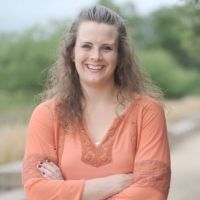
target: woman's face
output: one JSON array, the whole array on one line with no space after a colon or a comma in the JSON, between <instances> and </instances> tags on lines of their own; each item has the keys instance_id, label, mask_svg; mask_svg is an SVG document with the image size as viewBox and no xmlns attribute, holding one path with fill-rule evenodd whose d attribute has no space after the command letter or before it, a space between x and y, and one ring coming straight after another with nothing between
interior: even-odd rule
<instances>
[{"instance_id":1,"label":"woman's face","mask_svg":"<svg viewBox=\"0 0 200 200\"><path fill-rule=\"evenodd\" d=\"M100 86L104 86L110 84L114 84L114 72L117 64L118 48L118 35L117 30L114 26L103 23L99 23L88 21L80 24L77 35L77 37L74 49L74 60L77 71L79 75L81 85Z\"/></svg>"}]
</instances>

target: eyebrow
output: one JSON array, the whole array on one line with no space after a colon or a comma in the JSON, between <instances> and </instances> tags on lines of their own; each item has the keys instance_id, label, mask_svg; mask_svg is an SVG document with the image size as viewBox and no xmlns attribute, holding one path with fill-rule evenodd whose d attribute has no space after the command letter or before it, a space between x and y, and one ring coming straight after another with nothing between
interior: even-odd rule
<instances>
[{"instance_id":1,"label":"eyebrow","mask_svg":"<svg viewBox=\"0 0 200 200\"><path fill-rule=\"evenodd\" d=\"M81 44L88 44L92 45L92 43L90 42L84 41L86 42L81 42Z\"/></svg>"},{"instance_id":2,"label":"eyebrow","mask_svg":"<svg viewBox=\"0 0 200 200\"><path fill-rule=\"evenodd\" d=\"M102 46L104 45L115 46L115 45L114 41L113 43L103 43ZM80 43L84 44L88 44L93 45L93 43L85 41L84 43L84 41Z\"/></svg>"}]
</instances>

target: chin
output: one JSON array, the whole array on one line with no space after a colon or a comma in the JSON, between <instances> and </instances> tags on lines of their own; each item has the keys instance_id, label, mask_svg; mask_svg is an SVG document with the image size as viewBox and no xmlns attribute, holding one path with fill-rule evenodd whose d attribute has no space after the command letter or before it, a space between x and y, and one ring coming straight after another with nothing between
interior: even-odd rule
<instances>
[{"instance_id":1,"label":"chin","mask_svg":"<svg viewBox=\"0 0 200 200\"><path fill-rule=\"evenodd\" d=\"M88 80L81 81L81 83L88 86L93 86L91 87L98 86L96 87L100 86L105 85L105 80L99 79L86 79Z\"/></svg>"}]
</instances>

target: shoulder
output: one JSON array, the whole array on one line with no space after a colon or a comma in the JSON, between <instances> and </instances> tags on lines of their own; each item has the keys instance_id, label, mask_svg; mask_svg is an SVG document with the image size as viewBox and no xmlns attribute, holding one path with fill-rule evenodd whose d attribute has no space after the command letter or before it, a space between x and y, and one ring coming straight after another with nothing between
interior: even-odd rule
<instances>
[{"instance_id":1,"label":"shoulder","mask_svg":"<svg viewBox=\"0 0 200 200\"><path fill-rule=\"evenodd\" d=\"M139 96L136 100L136 104L138 105L139 109L144 110L156 110L158 109L161 110L159 109L163 110L163 103L160 101L156 99L146 95L143 95Z\"/></svg>"},{"instance_id":2,"label":"shoulder","mask_svg":"<svg viewBox=\"0 0 200 200\"><path fill-rule=\"evenodd\" d=\"M152 134L153 130L165 130L166 128L166 121L164 109L162 103L156 99L153 98L149 96L141 96L137 101L137 109L135 109L135 113L136 117L135 119L136 121L136 125L137 123L140 130L140 131L145 130L150 133Z\"/></svg>"},{"instance_id":3,"label":"shoulder","mask_svg":"<svg viewBox=\"0 0 200 200\"><path fill-rule=\"evenodd\" d=\"M55 114L55 110L56 100L55 98L51 98L53 99L46 100L37 105L34 109L32 113L32 116L37 116L39 118L47 117L48 118L54 118Z\"/></svg>"},{"instance_id":4,"label":"shoulder","mask_svg":"<svg viewBox=\"0 0 200 200\"><path fill-rule=\"evenodd\" d=\"M132 110L133 116L135 116L137 120L142 119L140 120L155 118L164 118L165 116L163 104L162 102L156 99L146 95L140 95L133 103Z\"/></svg>"}]
</instances>

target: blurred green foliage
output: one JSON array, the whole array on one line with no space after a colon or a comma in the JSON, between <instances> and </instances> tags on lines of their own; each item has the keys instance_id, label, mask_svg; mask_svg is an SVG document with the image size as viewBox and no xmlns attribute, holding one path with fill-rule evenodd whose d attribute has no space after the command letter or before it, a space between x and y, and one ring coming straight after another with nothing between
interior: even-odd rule
<instances>
[{"instance_id":1,"label":"blurred green foliage","mask_svg":"<svg viewBox=\"0 0 200 200\"><path fill-rule=\"evenodd\" d=\"M144 67L151 76L155 83L157 85L162 88L164 93L167 97L174 98L183 96L187 94L194 94L198 92L197 87L199 88L200 84L199 76L198 74L198 70L196 69L191 69L191 70L180 67L175 58L167 51L163 49L148 49L148 50L141 51L139 55L141 62L141 66L145 66Z\"/></svg>"},{"instance_id":2,"label":"blurred green foliage","mask_svg":"<svg viewBox=\"0 0 200 200\"><path fill-rule=\"evenodd\" d=\"M60 32L60 27L54 23L50 25L55 28L51 30L44 27L34 27L18 35L11 35L4 37L2 37L0 43L3 43L4 47L0 53L0 88L8 90L13 92L17 90L34 91L39 91L44 83L47 73L49 67L54 61L57 48L58 38L61 36L58 36L58 32Z\"/></svg>"},{"instance_id":3,"label":"blurred green foliage","mask_svg":"<svg viewBox=\"0 0 200 200\"><path fill-rule=\"evenodd\" d=\"M110 0L101 0L97 3L110 7L123 16L128 27L128 32L133 45L136 50L136 55L138 56L140 64L150 73L154 82L162 88L167 97L181 97L190 94L200 94L200 82L199 78L200 66L200 9L192 6L190 1L186 1L184 5L164 8L159 9L147 16L139 16L137 13L133 3L129 2L118 5ZM48 69L55 61L58 47L61 36L70 22L66 20L64 21L55 21L50 23L46 26L36 26L19 34L13 33L0 35L0 90L3 91L19 94L23 93L29 97L41 91L46 79Z\"/></svg>"}]
</instances>

